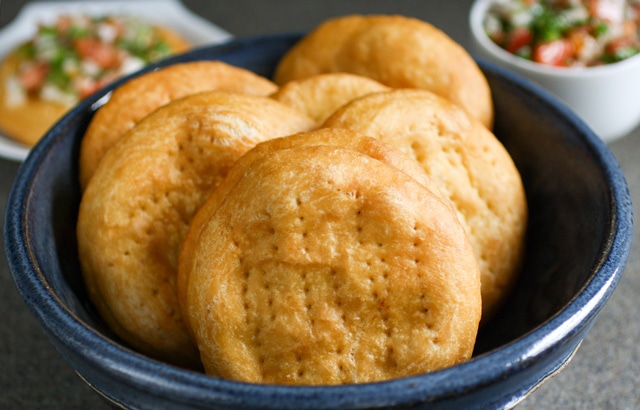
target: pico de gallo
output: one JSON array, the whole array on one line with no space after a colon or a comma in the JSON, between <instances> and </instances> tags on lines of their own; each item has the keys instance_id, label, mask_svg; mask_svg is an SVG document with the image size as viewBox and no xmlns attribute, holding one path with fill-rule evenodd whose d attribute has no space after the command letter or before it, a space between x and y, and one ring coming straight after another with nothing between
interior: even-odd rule
<instances>
[{"instance_id":1,"label":"pico de gallo","mask_svg":"<svg viewBox=\"0 0 640 410\"><path fill-rule=\"evenodd\" d=\"M546 65L565 67L590 67L618 62L640 53L640 0L496 0L490 7L484 21L484 29L491 40L507 51L522 58Z\"/></svg>"},{"instance_id":2,"label":"pico de gallo","mask_svg":"<svg viewBox=\"0 0 640 410\"><path fill-rule=\"evenodd\" d=\"M135 18L126 16L116 16L96 17L84 15L63 15L58 17L55 23L50 25L40 24L34 38L17 48L16 52L21 61L11 81L14 86L9 88L12 94L9 98L16 102L30 95L48 101L55 101L67 105L71 105L118 78L134 71L153 61L168 55L172 51L170 46L160 35L154 26Z\"/></svg>"}]
</instances>

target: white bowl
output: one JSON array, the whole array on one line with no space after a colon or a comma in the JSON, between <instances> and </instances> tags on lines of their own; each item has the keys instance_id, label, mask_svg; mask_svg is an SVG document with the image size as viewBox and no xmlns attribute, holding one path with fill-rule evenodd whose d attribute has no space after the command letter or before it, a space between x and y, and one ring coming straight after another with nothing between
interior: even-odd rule
<instances>
[{"instance_id":1,"label":"white bowl","mask_svg":"<svg viewBox=\"0 0 640 410\"><path fill-rule=\"evenodd\" d=\"M469 19L473 41L473 51L478 57L502 66L532 80L552 92L584 119L606 143L626 135L640 123L640 55L613 64L594 67L580 67L570 68L546 66L515 56L495 44L486 34L483 28L483 20L488 8L496 0L476 0L472 6Z\"/></svg>"}]
</instances>

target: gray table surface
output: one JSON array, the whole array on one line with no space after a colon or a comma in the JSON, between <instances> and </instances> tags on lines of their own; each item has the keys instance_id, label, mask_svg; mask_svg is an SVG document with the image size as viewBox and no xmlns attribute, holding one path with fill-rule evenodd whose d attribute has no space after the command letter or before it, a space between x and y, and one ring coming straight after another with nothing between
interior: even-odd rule
<instances>
[{"instance_id":1,"label":"gray table surface","mask_svg":"<svg viewBox=\"0 0 640 410\"><path fill-rule=\"evenodd\" d=\"M531 394L518 409L640 409L640 302L640 224L636 224L631 256L621 282L574 358L565 369ZM18 294L10 276L5 257L0 262L0 409L98 409L107 407L101 400L74 372L49 343ZM239 37L287 31L309 30L326 18L351 13L396 13L421 18L439 27L466 48L470 43L467 17L471 1L401 0L325 0L321 1L281 0L267 2L258 0L210 1L183 0L187 7ZM640 216L640 127L609 145L626 175L634 203L635 214ZM0 210L4 212L7 197L19 164L10 160L0 159ZM0 29L11 21L25 2L21 0L0 0Z\"/></svg>"}]
</instances>

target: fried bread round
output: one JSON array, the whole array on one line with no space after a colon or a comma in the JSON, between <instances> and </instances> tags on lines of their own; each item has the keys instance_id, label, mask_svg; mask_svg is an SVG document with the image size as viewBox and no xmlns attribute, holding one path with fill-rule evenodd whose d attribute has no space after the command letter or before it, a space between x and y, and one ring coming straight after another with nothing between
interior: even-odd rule
<instances>
[{"instance_id":1,"label":"fried bread round","mask_svg":"<svg viewBox=\"0 0 640 410\"><path fill-rule=\"evenodd\" d=\"M265 157L279 150L297 148L308 146L334 146L354 150L395 168L410 176L442 200L444 204L454 210L453 205L440 191L418 163L413 158L385 143L375 138L364 136L347 129L322 128L313 131L297 133L293 135L269 140L258 144L240 158L236 162L220 184L213 190L210 196L195 215L190 225L189 233L185 238L179 255L178 284L179 301L182 310L186 312L186 296L189 280L189 276L194 258L192 253L196 247L199 236L198 230L206 224L206 220L211 213L215 212L227 195L244 175L246 171L255 160ZM188 329L190 330L189 318L185 318Z\"/></svg>"},{"instance_id":2,"label":"fried bread round","mask_svg":"<svg viewBox=\"0 0 640 410\"><path fill-rule=\"evenodd\" d=\"M448 99L462 107L490 128L493 121L493 107L490 89L484 74L466 50L443 32L429 23L413 18L395 15L351 15L327 20L319 25L286 53L277 66L274 76L275 83L282 85L290 81L330 72L347 72L372 78L381 83L394 88L420 88L429 90Z\"/></svg>"},{"instance_id":3,"label":"fried bread round","mask_svg":"<svg viewBox=\"0 0 640 410\"><path fill-rule=\"evenodd\" d=\"M411 90L407 89L371 94L344 105L325 122L325 127L343 127L383 140L415 158L444 194L453 202L467 231L478 258L481 274L483 305L483 323L490 319L510 292L521 266L523 258L527 220L527 203L520 175L510 155L496 137L480 123L454 104L426 90Z\"/></svg>"},{"instance_id":4,"label":"fried bread round","mask_svg":"<svg viewBox=\"0 0 640 410\"><path fill-rule=\"evenodd\" d=\"M304 112L319 123L324 122L337 108L354 99L372 92L384 91L390 88L370 78L346 73L330 73L316 75L302 79L291 81L283 85L271 97L285 104Z\"/></svg>"},{"instance_id":5,"label":"fried bread round","mask_svg":"<svg viewBox=\"0 0 640 410\"><path fill-rule=\"evenodd\" d=\"M423 373L460 363L471 357L481 312L479 275L474 253L454 211L417 181L396 168L355 150L332 146L309 146L278 150L253 161L217 208L202 207L204 225L197 232L187 295L187 311L207 374L248 382L315 385L368 382Z\"/></svg>"},{"instance_id":6,"label":"fried bread round","mask_svg":"<svg viewBox=\"0 0 640 410\"><path fill-rule=\"evenodd\" d=\"M277 86L267 79L242 68L233 66L220 61L198 61L172 65L159 70L150 72L130 80L116 89L107 103L98 110L88 127L81 144L79 173L81 188L85 187L105 153L122 135L148 114L173 100L203 91L218 90L264 96L271 94L277 90Z\"/></svg>"},{"instance_id":7,"label":"fried bread round","mask_svg":"<svg viewBox=\"0 0 640 410\"><path fill-rule=\"evenodd\" d=\"M144 118L120 139L104 157L82 197L78 219L77 234L81 266L90 298L108 325L124 340L143 353L176 364L193 367L199 365L198 353L186 330L179 308L176 286L179 249L193 215L238 158L258 142L310 129L315 123L308 116L267 97L214 91L196 94L171 102Z\"/></svg>"}]
</instances>

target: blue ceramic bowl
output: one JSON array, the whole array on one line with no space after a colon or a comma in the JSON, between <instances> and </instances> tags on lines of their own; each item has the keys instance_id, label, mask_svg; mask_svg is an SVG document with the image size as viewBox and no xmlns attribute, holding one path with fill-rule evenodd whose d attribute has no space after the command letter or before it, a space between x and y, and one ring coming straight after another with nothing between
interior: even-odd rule
<instances>
[{"instance_id":1,"label":"blue ceramic bowl","mask_svg":"<svg viewBox=\"0 0 640 410\"><path fill-rule=\"evenodd\" d=\"M117 406L138 409L316 409L413 408L448 409L501 408L513 406L568 362L618 283L629 253L632 230L632 207L625 179L614 157L602 141L570 111L544 91L503 70L482 63L494 94L496 115L495 132L512 155L522 175L530 209L529 231L525 265L519 282L503 313L481 330L473 359L466 363L429 374L377 383L326 387L294 387L250 384L218 379L168 365L140 355L115 338L99 318L88 299L82 282L76 250L75 225L80 195L77 164L79 144L88 123L113 86L88 99L56 124L33 150L20 169L8 202L5 226L6 253L17 288L55 346L82 378L109 402ZM192 60L219 59L269 77L280 57L299 39L300 35L278 35L237 40L225 45L199 49L158 64L162 66Z\"/></svg>"}]
</instances>

